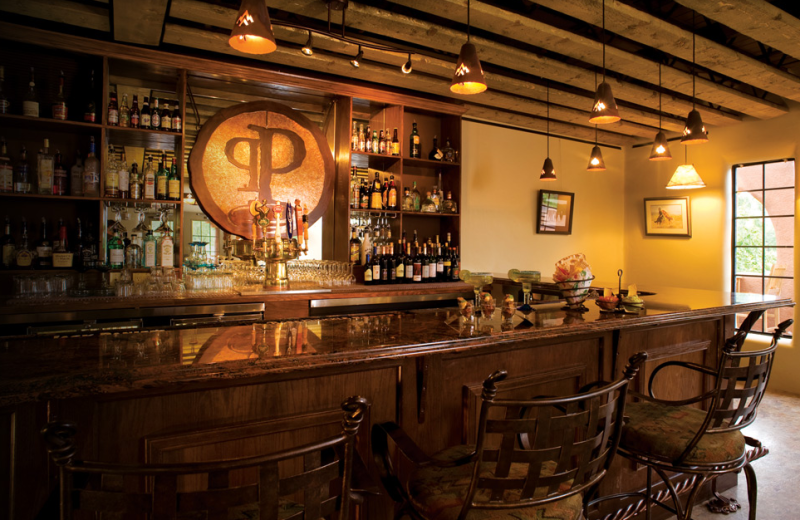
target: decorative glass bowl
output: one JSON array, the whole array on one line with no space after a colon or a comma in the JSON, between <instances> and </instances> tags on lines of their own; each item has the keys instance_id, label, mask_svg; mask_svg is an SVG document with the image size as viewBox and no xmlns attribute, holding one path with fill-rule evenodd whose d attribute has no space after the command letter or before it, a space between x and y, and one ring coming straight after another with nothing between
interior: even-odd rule
<instances>
[{"instance_id":1,"label":"decorative glass bowl","mask_svg":"<svg viewBox=\"0 0 800 520\"><path fill-rule=\"evenodd\" d=\"M556 283L561 291L563 297L566 301L568 308L572 310L581 310L585 309L583 303L587 297L593 281L595 277L590 277L578 280L567 280Z\"/></svg>"}]
</instances>

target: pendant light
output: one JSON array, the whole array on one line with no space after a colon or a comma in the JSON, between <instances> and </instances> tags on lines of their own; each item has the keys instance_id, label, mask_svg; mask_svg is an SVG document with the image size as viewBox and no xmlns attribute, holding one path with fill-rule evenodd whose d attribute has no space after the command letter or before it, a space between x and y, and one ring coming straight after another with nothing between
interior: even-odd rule
<instances>
[{"instance_id":1,"label":"pendant light","mask_svg":"<svg viewBox=\"0 0 800 520\"><path fill-rule=\"evenodd\" d=\"M692 84L693 88L692 103L693 108L688 116L681 140L681 143L686 145L695 144L701 144L708 141L707 131L702 121L700 113L695 109L696 95L696 90L695 85L696 81L695 58L696 45L695 44L696 33L695 22L695 13L693 10L692 26L693 30L692 37L692 48L693 52L692 61Z\"/></svg>"},{"instance_id":2,"label":"pendant light","mask_svg":"<svg viewBox=\"0 0 800 520\"><path fill-rule=\"evenodd\" d=\"M277 46L265 0L242 0L240 8L229 39L229 46L241 52L251 54L267 54L276 50Z\"/></svg>"},{"instance_id":3,"label":"pendant light","mask_svg":"<svg viewBox=\"0 0 800 520\"><path fill-rule=\"evenodd\" d=\"M685 164L679 166L673 174L666 187L668 189L691 189L704 188L705 186L704 182L695 169L693 164L688 164L688 152L685 146Z\"/></svg>"},{"instance_id":4,"label":"pendant light","mask_svg":"<svg viewBox=\"0 0 800 520\"><path fill-rule=\"evenodd\" d=\"M595 144L591 151L590 158L587 168L586 167L587 171L605 171L606 167L604 161L601 150L597 142L597 127L595 127L596 133L595 140Z\"/></svg>"},{"instance_id":5,"label":"pendant light","mask_svg":"<svg viewBox=\"0 0 800 520\"><path fill-rule=\"evenodd\" d=\"M307 56L311 56L314 54L313 47L313 36L311 31L309 29L308 34L308 38L305 44L301 49L302 54Z\"/></svg>"},{"instance_id":6,"label":"pendant light","mask_svg":"<svg viewBox=\"0 0 800 520\"><path fill-rule=\"evenodd\" d=\"M542 170L539 181L554 181L557 179L553 163L549 155L549 142L550 138L549 131L549 124L550 120L549 113L549 81L547 84L547 100L546 104L547 110L546 128L547 150L547 156L543 164Z\"/></svg>"},{"instance_id":7,"label":"pendant light","mask_svg":"<svg viewBox=\"0 0 800 520\"><path fill-rule=\"evenodd\" d=\"M462 45L450 88L453 93L467 95L480 93L485 91L487 87L481 65L478 56L476 47L470 43L470 1L468 0L468 21L467 42Z\"/></svg>"},{"instance_id":8,"label":"pendant light","mask_svg":"<svg viewBox=\"0 0 800 520\"><path fill-rule=\"evenodd\" d=\"M649 160L652 161L663 161L672 159L671 153L670 153L666 136L662 129L662 104L661 83L661 63L659 63L658 72L659 70L659 130L655 137Z\"/></svg>"},{"instance_id":9,"label":"pendant light","mask_svg":"<svg viewBox=\"0 0 800 520\"><path fill-rule=\"evenodd\" d=\"M602 9L602 54L603 80L597 88L589 122L593 124L607 124L616 122L621 119L619 115L618 108L612 93L611 86L605 80L605 75L606 71L605 64L605 0L603 0Z\"/></svg>"}]
</instances>

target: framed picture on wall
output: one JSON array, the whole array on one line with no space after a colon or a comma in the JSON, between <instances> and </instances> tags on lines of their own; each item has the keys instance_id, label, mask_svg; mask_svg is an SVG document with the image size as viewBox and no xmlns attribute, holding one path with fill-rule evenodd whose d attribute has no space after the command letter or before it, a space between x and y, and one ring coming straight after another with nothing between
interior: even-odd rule
<instances>
[{"instance_id":1,"label":"framed picture on wall","mask_svg":"<svg viewBox=\"0 0 800 520\"><path fill-rule=\"evenodd\" d=\"M572 231L572 226L574 199L574 193L539 190L537 217L537 233L570 235Z\"/></svg>"},{"instance_id":2,"label":"framed picture on wall","mask_svg":"<svg viewBox=\"0 0 800 520\"><path fill-rule=\"evenodd\" d=\"M690 197L665 197L663 198L644 198L645 234L649 236L670 236L691 237Z\"/></svg>"}]
</instances>

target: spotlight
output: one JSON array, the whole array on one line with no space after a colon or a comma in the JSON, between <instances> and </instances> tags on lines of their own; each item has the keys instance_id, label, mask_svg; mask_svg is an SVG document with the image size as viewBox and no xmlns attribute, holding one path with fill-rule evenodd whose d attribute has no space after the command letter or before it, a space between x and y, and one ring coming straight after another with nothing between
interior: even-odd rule
<instances>
[{"instance_id":1,"label":"spotlight","mask_svg":"<svg viewBox=\"0 0 800 520\"><path fill-rule=\"evenodd\" d=\"M361 47L359 45L357 54L350 62L353 67L358 68L360 67L360 62L363 58L363 51Z\"/></svg>"},{"instance_id":2,"label":"spotlight","mask_svg":"<svg viewBox=\"0 0 800 520\"><path fill-rule=\"evenodd\" d=\"M401 67L401 71L405 74L408 74L412 72L412 66L411 57L410 53L409 53L407 62Z\"/></svg>"},{"instance_id":3,"label":"spotlight","mask_svg":"<svg viewBox=\"0 0 800 520\"><path fill-rule=\"evenodd\" d=\"M307 56L312 56L314 52L313 49L313 37L311 31L308 32L308 37L307 41L301 50L302 53Z\"/></svg>"}]
</instances>

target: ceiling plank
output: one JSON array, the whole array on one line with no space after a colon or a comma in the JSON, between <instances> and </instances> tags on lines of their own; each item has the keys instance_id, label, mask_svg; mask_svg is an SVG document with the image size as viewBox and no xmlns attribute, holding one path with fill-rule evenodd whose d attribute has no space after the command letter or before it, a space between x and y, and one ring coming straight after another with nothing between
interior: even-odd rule
<instances>
[{"instance_id":1,"label":"ceiling plank","mask_svg":"<svg viewBox=\"0 0 800 520\"><path fill-rule=\"evenodd\" d=\"M83 4L66 0L0 0L0 10L7 12L90 29L106 32L110 32L109 10L103 7Z\"/></svg>"},{"instance_id":2,"label":"ceiling plank","mask_svg":"<svg viewBox=\"0 0 800 520\"><path fill-rule=\"evenodd\" d=\"M795 58L800 60L800 20L783 10L763 0L746 0L709 2L708 0L675 0L680 4L697 12L755 40Z\"/></svg>"},{"instance_id":3,"label":"ceiling plank","mask_svg":"<svg viewBox=\"0 0 800 520\"><path fill-rule=\"evenodd\" d=\"M697 35L696 40L696 63L701 66L785 98L800 101L800 78L742 54L732 49ZM688 61L692 61L692 33L617 0L609 0L605 5L605 27L611 32ZM600 0L536 0L538 4L594 25L600 26L602 22L602 5ZM706 0L708 4L719 3Z\"/></svg>"},{"instance_id":4,"label":"ceiling plank","mask_svg":"<svg viewBox=\"0 0 800 520\"><path fill-rule=\"evenodd\" d=\"M357 71L350 64L346 58L316 53L312 56L305 56L295 50L279 46L276 51L267 55L252 56L257 60L295 67L300 67L330 74L441 95L449 92L449 81L420 74L408 75L401 73L398 67L388 67L365 60ZM228 44L226 35L168 23L164 35L164 42L172 44L201 49L224 54L239 55ZM601 130L598 137L600 142L622 146L637 143L637 138L609 131ZM513 109L525 106L518 97L494 93L492 99L492 103ZM565 129L564 134L584 138L588 135L594 136L594 129L563 123Z\"/></svg>"},{"instance_id":5,"label":"ceiling plank","mask_svg":"<svg viewBox=\"0 0 800 520\"><path fill-rule=\"evenodd\" d=\"M116 41L153 46L159 46L169 0L112 0L112 9L114 24L113 36Z\"/></svg>"},{"instance_id":6,"label":"ceiling plank","mask_svg":"<svg viewBox=\"0 0 800 520\"><path fill-rule=\"evenodd\" d=\"M489 4L475 1L471 3L471 22L472 26L591 64L602 68L602 43ZM786 107L698 77L696 81L698 99L755 117L765 119L779 116L789 111ZM658 77L658 63L610 46L606 47L606 68L627 76L656 85ZM392 0L394 3L452 20L466 20L466 6L463 0L439 0L433 3L428 0ZM669 66L662 66L662 87L688 96L692 96L692 75ZM701 0L687 0L688 2L710 4Z\"/></svg>"}]
</instances>

